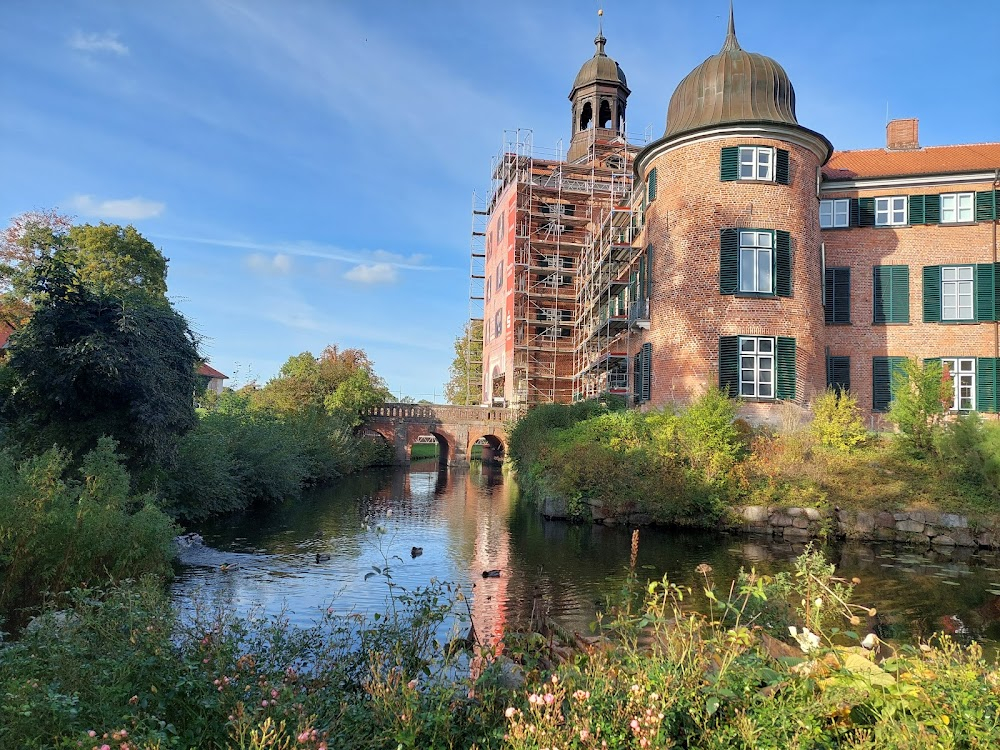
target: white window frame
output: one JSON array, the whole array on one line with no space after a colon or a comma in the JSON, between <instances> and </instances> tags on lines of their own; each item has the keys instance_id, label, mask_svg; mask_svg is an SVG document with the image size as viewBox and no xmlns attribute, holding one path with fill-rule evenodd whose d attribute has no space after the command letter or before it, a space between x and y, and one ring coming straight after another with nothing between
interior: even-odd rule
<instances>
[{"instance_id":1,"label":"white window frame","mask_svg":"<svg viewBox=\"0 0 1000 750\"><path fill-rule=\"evenodd\" d=\"M941 321L975 321L975 294L974 271L972 265L941 266ZM953 301L949 306L949 299Z\"/></svg>"},{"instance_id":2,"label":"white window frame","mask_svg":"<svg viewBox=\"0 0 1000 750\"><path fill-rule=\"evenodd\" d=\"M742 398L775 399L776 377L776 339L772 337L742 337L738 338L739 358L739 393Z\"/></svg>"},{"instance_id":3,"label":"white window frame","mask_svg":"<svg viewBox=\"0 0 1000 750\"><path fill-rule=\"evenodd\" d=\"M953 392L950 410L956 412L967 412L976 410L976 358L942 358L942 366L952 381Z\"/></svg>"},{"instance_id":4,"label":"white window frame","mask_svg":"<svg viewBox=\"0 0 1000 750\"><path fill-rule=\"evenodd\" d=\"M975 221L975 194L971 192L940 194L940 223L971 223Z\"/></svg>"},{"instance_id":5,"label":"white window frame","mask_svg":"<svg viewBox=\"0 0 1000 750\"><path fill-rule=\"evenodd\" d=\"M850 199L831 199L820 201L820 229L849 227L850 223Z\"/></svg>"},{"instance_id":6,"label":"white window frame","mask_svg":"<svg viewBox=\"0 0 1000 750\"><path fill-rule=\"evenodd\" d=\"M769 230L739 230L739 293L774 294L774 273L775 269L774 258L774 233ZM766 268L766 280L761 272ZM745 273L746 264L753 264L749 267Z\"/></svg>"},{"instance_id":7,"label":"white window frame","mask_svg":"<svg viewBox=\"0 0 1000 750\"><path fill-rule=\"evenodd\" d=\"M776 153L774 147L754 146L739 146L738 171L739 180L758 181L774 181ZM749 174L743 174L746 167Z\"/></svg>"},{"instance_id":8,"label":"white window frame","mask_svg":"<svg viewBox=\"0 0 1000 750\"><path fill-rule=\"evenodd\" d=\"M901 226L907 224L908 196L888 196L875 198L875 226Z\"/></svg>"}]
</instances>

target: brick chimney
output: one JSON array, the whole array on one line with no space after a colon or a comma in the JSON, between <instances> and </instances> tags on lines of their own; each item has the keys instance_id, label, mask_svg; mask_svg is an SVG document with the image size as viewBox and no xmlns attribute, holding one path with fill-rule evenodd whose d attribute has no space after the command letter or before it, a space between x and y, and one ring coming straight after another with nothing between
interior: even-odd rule
<instances>
[{"instance_id":1,"label":"brick chimney","mask_svg":"<svg viewBox=\"0 0 1000 750\"><path fill-rule=\"evenodd\" d=\"M886 127L886 148L890 150L916 150L920 148L918 140L918 118L913 118L891 120Z\"/></svg>"}]
</instances>

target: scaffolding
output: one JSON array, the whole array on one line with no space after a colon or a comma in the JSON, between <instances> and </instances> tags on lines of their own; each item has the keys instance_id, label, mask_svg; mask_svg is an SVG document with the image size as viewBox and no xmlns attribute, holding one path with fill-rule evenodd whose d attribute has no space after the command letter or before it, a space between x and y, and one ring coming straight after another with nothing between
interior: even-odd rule
<instances>
[{"instance_id":1,"label":"scaffolding","mask_svg":"<svg viewBox=\"0 0 1000 750\"><path fill-rule=\"evenodd\" d=\"M592 352L600 341L610 352L612 324L595 328L601 302L607 295L607 281L630 263L634 252L621 250L621 243L607 244L611 229L623 221L621 208L630 206L632 158L638 148L624 135L590 133L586 157L567 163L561 143L552 152L534 147L530 129L504 132L503 146L491 163L491 187L483 208L474 207L474 216L482 219L481 237L485 237L489 222L507 188L516 190L513 226L513 270L504 279L504 292L513 295L512 314L504 333L511 345L502 385L508 405L517 407L556 402L567 403L595 389L601 374ZM627 392L627 375L610 366L605 368L603 392ZM479 289L486 274L486 250L483 242ZM624 259L611 267L602 265L603 257ZM473 278L477 275L475 242Z\"/></svg>"},{"instance_id":2,"label":"scaffolding","mask_svg":"<svg viewBox=\"0 0 1000 750\"><path fill-rule=\"evenodd\" d=\"M472 200L472 220L470 250L470 277L468 321L465 331L466 383L464 405L472 405L474 393L478 391L480 395L478 401L482 401L483 342L482 337L484 321L486 255L485 250L486 227L489 215L486 200L473 191ZM478 376L479 383L474 384L473 379Z\"/></svg>"}]
</instances>

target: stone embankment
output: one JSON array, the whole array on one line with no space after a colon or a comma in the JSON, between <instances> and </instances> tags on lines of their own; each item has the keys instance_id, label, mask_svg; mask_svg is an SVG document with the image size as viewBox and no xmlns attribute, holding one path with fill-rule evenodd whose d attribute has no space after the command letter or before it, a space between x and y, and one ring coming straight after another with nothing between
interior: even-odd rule
<instances>
[{"instance_id":1,"label":"stone embankment","mask_svg":"<svg viewBox=\"0 0 1000 750\"><path fill-rule=\"evenodd\" d=\"M826 536L864 541L891 541L939 547L1000 548L1000 517L976 518L961 514L920 510L884 511L874 512L837 509L830 511L813 508L787 507L746 506L736 509L726 525L729 530L762 534L796 543ZM565 499L549 495L542 501L542 513L547 518L584 520L589 516L591 521L607 525L622 524L638 526L651 524L653 520L648 514L637 512L624 514L612 512L594 501L584 501L583 513L573 516Z\"/></svg>"},{"instance_id":2,"label":"stone embankment","mask_svg":"<svg viewBox=\"0 0 1000 750\"><path fill-rule=\"evenodd\" d=\"M746 506L737 510L732 527L737 530L766 534L791 540L802 540L824 535L866 541L888 541L912 543L942 547L1000 547L1000 519L975 519L962 514L915 510L869 512L837 509L831 512L810 508L772 508L761 506Z\"/></svg>"}]
</instances>

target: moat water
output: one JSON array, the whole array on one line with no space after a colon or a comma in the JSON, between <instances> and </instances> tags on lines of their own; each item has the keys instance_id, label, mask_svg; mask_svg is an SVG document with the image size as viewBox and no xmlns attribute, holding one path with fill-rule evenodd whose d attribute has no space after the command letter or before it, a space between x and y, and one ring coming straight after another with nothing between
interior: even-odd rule
<instances>
[{"instance_id":1,"label":"moat water","mask_svg":"<svg viewBox=\"0 0 1000 750\"><path fill-rule=\"evenodd\" d=\"M412 589L436 580L458 583L468 596L478 632L493 641L507 628L527 624L533 603L543 602L550 615L565 627L583 632L621 588L630 559L631 528L549 522L516 497L516 487L495 467L443 470L432 461L415 463L409 469L366 473L345 479L332 487L309 491L300 501L210 521L197 528L205 544L184 550L173 586L174 600L183 606L219 604L242 613L285 614L293 624L310 625L322 609L369 614L386 609L387 587L384 575L367 575L388 566L393 583ZM877 607L879 634L886 638L925 637L942 629L964 640L973 638L995 649L1000 645L1000 553L959 549L949 555L892 545L845 543L824 548L842 576L860 578L854 602ZM641 529L637 565L643 575L701 589L702 579L694 568L708 562L717 586L726 589L741 567L767 574L789 569L803 547L763 538L671 530ZM499 577L483 578L486 570L500 570Z\"/></svg>"}]
</instances>

